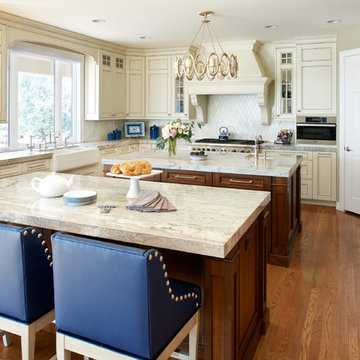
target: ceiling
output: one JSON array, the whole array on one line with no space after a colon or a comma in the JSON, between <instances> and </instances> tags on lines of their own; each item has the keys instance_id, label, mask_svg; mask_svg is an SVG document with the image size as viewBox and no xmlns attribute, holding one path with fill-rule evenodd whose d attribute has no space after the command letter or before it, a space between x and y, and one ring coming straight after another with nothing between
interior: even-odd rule
<instances>
[{"instance_id":1,"label":"ceiling","mask_svg":"<svg viewBox=\"0 0 360 360\"><path fill-rule=\"evenodd\" d=\"M0 10L20 16L126 46L147 48L188 46L193 38L200 24L201 18L198 13L205 10L211 10L216 13L210 18L213 29L221 42L256 39L265 42L275 40L284 40L299 36L315 36L327 34L333 34L343 29L360 25L360 0L354 0L169 0L44 0L0 0ZM328 24L327 20L340 18L342 24ZM277 24L279 28L273 29L264 29L264 25ZM105 19L106 23L93 23L92 19ZM144 40L141 36L151 37Z\"/></svg>"}]
</instances>

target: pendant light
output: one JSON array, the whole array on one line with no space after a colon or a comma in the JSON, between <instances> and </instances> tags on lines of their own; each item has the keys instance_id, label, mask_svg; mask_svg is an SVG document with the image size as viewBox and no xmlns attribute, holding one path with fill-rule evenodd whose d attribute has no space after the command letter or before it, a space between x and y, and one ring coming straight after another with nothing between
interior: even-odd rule
<instances>
[{"instance_id":1,"label":"pendant light","mask_svg":"<svg viewBox=\"0 0 360 360\"><path fill-rule=\"evenodd\" d=\"M182 79L185 77L189 80L191 80L195 77L199 80L204 79L205 75L209 80L213 80L216 76L220 79L229 78L236 78L237 76L238 65L236 56L232 54L229 56L224 50L211 26L208 17L215 13L211 11L205 11L198 14L203 17L201 24L187 52L184 56L177 56L174 63L175 77ZM207 55L202 45L202 43L206 29L207 29L212 45L212 51ZM200 33L201 36L200 42L198 48L194 47L194 43ZM217 52L215 46L215 41L217 44L220 52ZM191 51L195 49L197 51Z\"/></svg>"}]
</instances>

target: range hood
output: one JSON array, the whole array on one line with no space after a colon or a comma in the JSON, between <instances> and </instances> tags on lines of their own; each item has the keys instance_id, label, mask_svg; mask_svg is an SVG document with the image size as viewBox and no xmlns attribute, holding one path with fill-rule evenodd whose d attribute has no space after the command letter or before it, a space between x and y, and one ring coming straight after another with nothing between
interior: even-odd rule
<instances>
[{"instance_id":1,"label":"range hood","mask_svg":"<svg viewBox=\"0 0 360 360\"><path fill-rule=\"evenodd\" d=\"M211 81L204 78L201 82L195 79L187 82L188 91L191 103L194 107L196 111L196 121L206 122L207 118L207 95L246 95L253 94L257 95L258 104L260 108L261 116L261 123L267 125L271 123L271 107L268 100L269 92L269 88L273 81L271 78L264 76L264 72L257 56L257 51L262 44L257 41L250 41L237 44L227 44L237 56L239 65L238 76L236 79L225 79L223 80L215 79Z\"/></svg>"}]
</instances>

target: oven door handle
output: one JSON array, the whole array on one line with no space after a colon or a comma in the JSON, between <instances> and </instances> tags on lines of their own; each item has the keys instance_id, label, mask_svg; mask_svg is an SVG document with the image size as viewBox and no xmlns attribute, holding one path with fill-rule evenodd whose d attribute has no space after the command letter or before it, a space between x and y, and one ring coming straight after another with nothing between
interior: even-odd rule
<instances>
[{"instance_id":1,"label":"oven door handle","mask_svg":"<svg viewBox=\"0 0 360 360\"><path fill-rule=\"evenodd\" d=\"M300 127L336 127L336 124L321 123L317 124L301 123L297 123L297 126Z\"/></svg>"}]
</instances>

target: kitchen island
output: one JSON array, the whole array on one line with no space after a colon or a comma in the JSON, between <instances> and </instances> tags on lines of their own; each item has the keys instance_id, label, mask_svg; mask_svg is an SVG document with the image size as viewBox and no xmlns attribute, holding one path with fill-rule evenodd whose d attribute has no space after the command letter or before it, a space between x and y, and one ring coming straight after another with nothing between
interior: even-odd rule
<instances>
[{"instance_id":1,"label":"kitchen island","mask_svg":"<svg viewBox=\"0 0 360 360\"><path fill-rule=\"evenodd\" d=\"M206 160L202 161L191 160L188 152L179 152L175 158L169 159L166 151L143 151L120 155L115 158L106 158L102 159L105 175L113 164L136 159L149 161L154 168L163 170L163 174L151 179L156 181L230 188L270 191L272 196L271 206L269 210L270 226L267 246L267 261L273 265L290 266L294 245L298 234L301 230L300 191L301 186L300 175L301 156L272 154L266 157L262 153L257 160L252 154L209 152ZM224 198L225 203L228 198Z\"/></svg>"},{"instance_id":2,"label":"kitchen island","mask_svg":"<svg viewBox=\"0 0 360 360\"><path fill-rule=\"evenodd\" d=\"M265 192L179 185L175 184L148 182L142 185L144 189L158 190L178 209L174 212L154 213L143 213L126 209L128 183L109 178L82 176L75 176L72 190L83 189L95 190L98 194L97 203L74 207L66 205L62 198L43 198L31 188L30 182L33 177L45 177L50 173L34 173L0 180L0 221L8 222L105 239L136 246L153 247L160 249L165 258L169 276L198 284L202 289L202 328L200 341L204 359L222 360L231 360L251 357L269 320L269 313L266 308L266 275L264 243L265 239L264 222L265 211L270 201L270 193ZM96 206L101 204L110 204L116 206L109 214L102 214Z\"/></svg>"}]
</instances>

